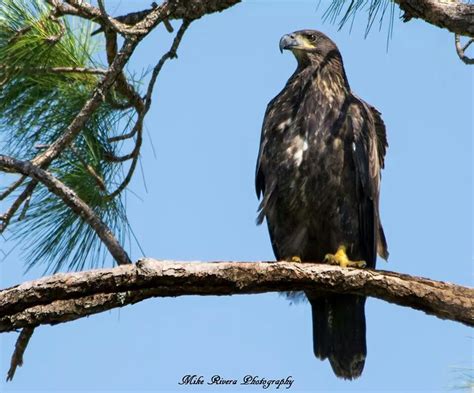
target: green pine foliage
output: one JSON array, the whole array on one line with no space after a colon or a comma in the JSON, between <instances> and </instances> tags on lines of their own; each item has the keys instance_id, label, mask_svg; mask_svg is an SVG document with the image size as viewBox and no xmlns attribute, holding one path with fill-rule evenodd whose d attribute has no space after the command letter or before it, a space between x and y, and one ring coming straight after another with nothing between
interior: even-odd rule
<instances>
[{"instance_id":1,"label":"green pine foliage","mask_svg":"<svg viewBox=\"0 0 474 393\"><path fill-rule=\"evenodd\" d=\"M3 153L24 160L31 159L59 137L82 108L101 76L87 73L71 73L55 72L53 67L82 67L93 68L99 66L93 58L94 50L90 36L91 28L89 24L75 27L65 18L57 20L51 17L49 8L40 0L2 0L0 11L0 148ZM128 225L121 195L113 199L107 197L122 176L122 164L108 162L105 157L118 154L118 143L109 143L107 138L126 128L132 115L131 111L116 109L104 102L89 120L72 147L68 149L48 168L55 176L78 194L111 229L123 245L128 232ZM15 221L12 232L24 250L28 267L41 263L46 264L46 270L55 272L61 269L82 269L87 266L93 267L103 264L107 253L94 231L59 199L40 184L32 196L24 219Z\"/></svg>"},{"instance_id":2,"label":"green pine foliage","mask_svg":"<svg viewBox=\"0 0 474 393\"><path fill-rule=\"evenodd\" d=\"M366 11L367 17L365 36L367 36L372 28L375 22L378 21L379 29L382 29L383 23L388 14L388 30L387 43L393 32L393 25L395 14L395 2L392 0L332 0L324 13L323 18L333 23L337 23L340 30L349 23L351 28L359 11Z\"/></svg>"}]
</instances>

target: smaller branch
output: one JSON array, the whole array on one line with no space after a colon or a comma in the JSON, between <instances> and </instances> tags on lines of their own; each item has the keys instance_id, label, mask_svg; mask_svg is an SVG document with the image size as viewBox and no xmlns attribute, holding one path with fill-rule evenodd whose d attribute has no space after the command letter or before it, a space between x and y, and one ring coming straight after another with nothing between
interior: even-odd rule
<instances>
[{"instance_id":1,"label":"smaller branch","mask_svg":"<svg viewBox=\"0 0 474 393\"><path fill-rule=\"evenodd\" d=\"M133 151L130 153L125 155L119 156L113 155L115 154L107 153L104 157L106 161L111 162L118 163L122 163L126 161L128 161L134 158L135 157L136 147L135 147ZM128 134L127 135L133 134L132 133L132 132Z\"/></svg>"},{"instance_id":2,"label":"smaller branch","mask_svg":"<svg viewBox=\"0 0 474 393\"><path fill-rule=\"evenodd\" d=\"M165 27L169 33L173 33L174 32L174 28L173 27L169 21L170 20L164 19L163 22L165 26Z\"/></svg>"},{"instance_id":3,"label":"smaller branch","mask_svg":"<svg viewBox=\"0 0 474 393\"><path fill-rule=\"evenodd\" d=\"M116 142L124 140L129 139L135 136L137 129L134 127L129 133L121 135L108 138L107 141L110 143ZM115 157L111 157L113 156L109 157L112 161L115 161Z\"/></svg>"},{"instance_id":4,"label":"smaller branch","mask_svg":"<svg viewBox=\"0 0 474 393\"><path fill-rule=\"evenodd\" d=\"M89 74L104 75L108 72L107 71L106 69L97 68L77 67L59 67L43 68L39 67L37 68L33 68L32 70L36 72L40 72L63 73L70 73Z\"/></svg>"},{"instance_id":5,"label":"smaller branch","mask_svg":"<svg viewBox=\"0 0 474 393\"><path fill-rule=\"evenodd\" d=\"M75 15L87 19L94 21L99 20L102 16L99 9L86 2L82 0L64 0L69 6L61 7L60 11L62 15Z\"/></svg>"},{"instance_id":6,"label":"smaller branch","mask_svg":"<svg viewBox=\"0 0 474 393\"><path fill-rule=\"evenodd\" d=\"M98 0L98 4L102 15L102 20L106 29L109 29L123 36L130 34L134 34L134 32L129 30L127 25L121 22L117 19L110 17L107 12L104 5L103 0ZM93 31L92 35L95 33Z\"/></svg>"},{"instance_id":7,"label":"smaller branch","mask_svg":"<svg viewBox=\"0 0 474 393\"><path fill-rule=\"evenodd\" d=\"M50 43L53 44L59 41L63 36L66 30L64 23L58 17L58 5L56 0L46 0L49 4L53 6L53 8L50 13L48 17L51 20L56 23L60 26L60 32L56 35L46 37L45 40ZM24 35L31 31L32 26L25 26L17 31L12 38L9 39L8 44L14 43L16 41Z\"/></svg>"},{"instance_id":8,"label":"smaller branch","mask_svg":"<svg viewBox=\"0 0 474 393\"><path fill-rule=\"evenodd\" d=\"M26 26L16 31L16 33L8 40L8 44L11 44L15 42L32 29L32 26Z\"/></svg>"},{"instance_id":9,"label":"smaller branch","mask_svg":"<svg viewBox=\"0 0 474 393\"><path fill-rule=\"evenodd\" d=\"M53 15L57 17L59 17L65 15L70 15L81 16L78 10L74 7L68 4L67 4L60 0L45 0L46 3L50 5L53 9Z\"/></svg>"},{"instance_id":10,"label":"smaller branch","mask_svg":"<svg viewBox=\"0 0 474 393\"><path fill-rule=\"evenodd\" d=\"M114 94L108 94L105 99L108 104L113 108L119 110L126 110L131 108L134 106L132 102L130 102L130 100L121 102Z\"/></svg>"},{"instance_id":11,"label":"smaller branch","mask_svg":"<svg viewBox=\"0 0 474 393\"><path fill-rule=\"evenodd\" d=\"M80 217L88 223L102 241L116 261L119 265L131 263L130 259L127 254L113 234L109 227L105 224L85 202L81 200L74 190L71 189L61 182L48 172L34 165L28 161L20 161L8 156L0 155L0 169L5 167L32 178L38 182L43 183L50 191L58 197Z\"/></svg>"},{"instance_id":12,"label":"smaller branch","mask_svg":"<svg viewBox=\"0 0 474 393\"><path fill-rule=\"evenodd\" d=\"M114 158L120 162L132 159L132 161L128 172L125 178L115 191L113 191L108 197L113 198L120 194L129 184L138 163L139 156L143 138L143 125L144 119L151 106L151 98L156 81L159 74L166 61L177 57L177 50L187 29L192 21L190 20L183 20L182 24L176 35L170 48L160 59L156 66L154 67L145 98L145 106L143 110L139 112L137 121L131 133L131 134L136 133L137 137L134 149L130 154Z\"/></svg>"},{"instance_id":13,"label":"smaller branch","mask_svg":"<svg viewBox=\"0 0 474 393\"><path fill-rule=\"evenodd\" d=\"M115 83L115 89L126 98L129 104L134 107L137 113L142 112L144 105L143 101L140 95L128 81L124 74L123 69L117 76ZM110 67L117 55L117 34L111 30L107 30L105 33L106 45L106 49L107 59ZM111 97L107 97L108 100ZM108 94L110 96L113 94ZM113 106L113 100L112 103Z\"/></svg>"},{"instance_id":14,"label":"smaller branch","mask_svg":"<svg viewBox=\"0 0 474 393\"><path fill-rule=\"evenodd\" d=\"M106 187L104 182L102 178L98 175L93 167L86 162L86 161L81 155L74 145L74 143L70 144L70 148L74 155L80 162L82 165L95 181L98 186L102 191L106 191Z\"/></svg>"},{"instance_id":15,"label":"smaller branch","mask_svg":"<svg viewBox=\"0 0 474 393\"><path fill-rule=\"evenodd\" d=\"M0 201L5 199L7 197L19 187L21 186L27 177L25 176L21 176L18 180L9 186L5 191L0 194Z\"/></svg>"},{"instance_id":16,"label":"smaller branch","mask_svg":"<svg viewBox=\"0 0 474 393\"><path fill-rule=\"evenodd\" d=\"M47 73L75 73L82 74L105 75L107 72L107 70L98 68L76 67L11 67L0 65L0 70L3 70L17 72Z\"/></svg>"},{"instance_id":17,"label":"smaller branch","mask_svg":"<svg viewBox=\"0 0 474 393\"><path fill-rule=\"evenodd\" d=\"M151 79L149 83L145 99L147 111L151 104L151 99L155 83L158 76L162 68L167 60L172 59L177 57L177 50L186 31L190 25L192 21L190 20L183 20L182 24L176 35L172 44L170 48L161 58L157 64L154 68Z\"/></svg>"},{"instance_id":18,"label":"smaller branch","mask_svg":"<svg viewBox=\"0 0 474 393\"><path fill-rule=\"evenodd\" d=\"M9 371L8 371L6 380L10 382L13 378L16 371L17 367L21 367L23 364L23 356L26 349L29 341L34 331L34 327L26 327L22 329L22 330L19 336L15 345L15 349L11 359L11 363Z\"/></svg>"},{"instance_id":19,"label":"smaller branch","mask_svg":"<svg viewBox=\"0 0 474 393\"><path fill-rule=\"evenodd\" d=\"M470 39L463 47L463 49L462 47L463 51L467 50L472 43L474 43L474 39Z\"/></svg>"},{"instance_id":20,"label":"smaller branch","mask_svg":"<svg viewBox=\"0 0 474 393\"><path fill-rule=\"evenodd\" d=\"M22 212L21 210L20 214L18 218L18 221L20 221L24 220L25 217L30 205L32 194L28 195L23 205Z\"/></svg>"},{"instance_id":21,"label":"smaller branch","mask_svg":"<svg viewBox=\"0 0 474 393\"><path fill-rule=\"evenodd\" d=\"M35 143L34 148L38 150L48 149L50 146L50 144L36 144Z\"/></svg>"},{"instance_id":22,"label":"smaller branch","mask_svg":"<svg viewBox=\"0 0 474 393\"><path fill-rule=\"evenodd\" d=\"M60 31L58 34L46 37L46 41L50 44L55 44L60 41L60 40L64 35L66 32L66 28L63 21L61 19L54 15L54 12L50 14L49 19L56 23L60 26Z\"/></svg>"},{"instance_id":23,"label":"smaller branch","mask_svg":"<svg viewBox=\"0 0 474 393\"><path fill-rule=\"evenodd\" d=\"M137 137L134 149L130 155L132 160L130 167L126 176L122 182L109 196L110 199L112 199L119 195L126 188L130 182L137 165L140 151L143 139L142 135L144 118L146 114L146 110L140 113L136 123L134 127L136 129ZM117 157L120 159L121 157Z\"/></svg>"},{"instance_id":24,"label":"smaller branch","mask_svg":"<svg viewBox=\"0 0 474 393\"><path fill-rule=\"evenodd\" d=\"M459 57L464 63L469 65L474 64L474 58L469 58L466 54L465 56L465 51L474 41L474 39L471 39L463 46L460 41L460 36L457 34L455 34L455 45L457 53Z\"/></svg>"},{"instance_id":25,"label":"smaller branch","mask_svg":"<svg viewBox=\"0 0 474 393\"><path fill-rule=\"evenodd\" d=\"M21 206L32 194L38 183L37 181L33 180L26 187L23 191L16 199L11 206L7 211L7 212L0 216L0 221L3 223L0 223L0 235L5 231L14 215ZM0 167L1 169L1 164Z\"/></svg>"}]
</instances>

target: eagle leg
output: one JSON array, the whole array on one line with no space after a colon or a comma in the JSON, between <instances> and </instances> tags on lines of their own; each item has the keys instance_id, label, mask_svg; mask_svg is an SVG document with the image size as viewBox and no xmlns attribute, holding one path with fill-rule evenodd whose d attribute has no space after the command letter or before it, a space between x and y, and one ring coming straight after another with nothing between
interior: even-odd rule
<instances>
[{"instance_id":1,"label":"eagle leg","mask_svg":"<svg viewBox=\"0 0 474 393\"><path fill-rule=\"evenodd\" d=\"M340 245L337 250L335 254L325 254L324 262L335 265L338 265L342 267L354 267L363 268L366 266L366 262L362 260L354 261L350 260L346 253L346 246Z\"/></svg>"},{"instance_id":2,"label":"eagle leg","mask_svg":"<svg viewBox=\"0 0 474 393\"><path fill-rule=\"evenodd\" d=\"M292 257L291 258L291 262L300 263L302 262L301 258L298 256L294 256Z\"/></svg>"}]
</instances>

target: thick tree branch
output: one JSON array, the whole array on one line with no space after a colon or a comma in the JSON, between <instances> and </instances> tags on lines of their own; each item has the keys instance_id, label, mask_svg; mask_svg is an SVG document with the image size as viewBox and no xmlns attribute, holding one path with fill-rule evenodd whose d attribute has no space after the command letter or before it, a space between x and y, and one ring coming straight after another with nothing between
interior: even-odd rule
<instances>
[{"instance_id":1,"label":"thick tree branch","mask_svg":"<svg viewBox=\"0 0 474 393\"><path fill-rule=\"evenodd\" d=\"M431 24L441 28L445 28L454 33L465 36L474 37L474 5L463 3L459 1L421 0L394 0L404 12L404 21L408 21L413 18L419 18Z\"/></svg>"},{"instance_id":2,"label":"thick tree branch","mask_svg":"<svg viewBox=\"0 0 474 393\"><path fill-rule=\"evenodd\" d=\"M276 263L251 263L233 262L207 263L162 261L143 259L135 265L125 265L110 269L103 269L74 273L58 274L0 291L0 333L43 324L55 324L69 321L111 309L135 303L151 297L159 297L189 295L216 295L249 294L295 290L318 290L371 296L392 303L420 310L443 319L450 319L474 327L474 289L438 281L391 272L362 269L343 268L321 264L280 262Z\"/></svg>"},{"instance_id":3,"label":"thick tree branch","mask_svg":"<svg viewBox=\"0 0 474 393\"><path fill-rule=\"evenodd\" d=\"M207 14L218 12L221 12L241 2L241 0L169 0L173 10L169 19L182 19L191 20L198 19Z\"/></svg>"},{"instance_id":4,"label":"thick tree branch","mask_svg":"<svg viewBox=\"0 0 474 393\"><path fill-rule=\"evenodd\" d=\"M165 9L167 14L163 20L176 19L182 19L193 20L198 19L205 15L217 12L221 12L241 2L241 0L167 0L151 11L139 22L133 26L134 33L139 33L147 29L153 24L157 14L162 14ZM64 0L68 4L61 3L55 0L46 0L50 4L55 2L56 6L57 14L62 15L73 15L80 16L86 19L97 21L102 19L102 14L99 8L93 6L85 1L79 0Z\"/></svg>"}]
</instances>

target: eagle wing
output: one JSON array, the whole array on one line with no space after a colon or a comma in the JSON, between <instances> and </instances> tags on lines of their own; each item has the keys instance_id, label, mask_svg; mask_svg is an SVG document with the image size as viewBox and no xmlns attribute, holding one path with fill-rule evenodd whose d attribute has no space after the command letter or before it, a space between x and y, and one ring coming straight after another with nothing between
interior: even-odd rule
<instances>
[{"instance_id":1,"label":"eagle wing","mask_svg":"<svg viewBox=\"0 0 474 393\"><path fill-rule=\"evenodd\" d=\"M265 165L265 149L269 137L276 138L280 138L279 142L283 142L284 133L274 131L284 131L284 127L291 118L295 116L295 111L298 107L293 99L295 92L295 88L297 89L295 82L298 76L298 72L296 72L290 77L285 86L268 104L264 116L261 134L260 143L256 167L255 180L256 193L259 199L261 195L265 196L266 188L264 173L262 169ZM262 220L259 215L257 222L261 223Z\"/></svg>"},{"instance_id":2,"label":"eagle wing","mask_svg":"<svg viewBox=\"0 0 474 393\"><path fill-rule=\"evenodd\" d=\"M261 166L262 162L262 158L263 152L266 142L266 132L267 128L266 125L268 117L268 114L273 102L273 99L268 105L265 113L261 133L259 149L256 167L255 178L255 186L257 198L260 198L260 195L265 193L265 181Z\"/></svg>"},{"instance_id":3,"label":"eagle wing","mask_svg":"<svg viewBox=\"0 0 474 393\"><path fill-rule=\"evenodd\" d=\"M356 171L356 187L359 204L360 242L364 249L364 254L369 267L375 267L376 253L385 259L388 258L387 246L379 214L379 200L381 173L384 163L385 152L388 145L385 127L379 111L354 95L354 99L348 109L348 121L353 133L353 158Z\"/></svg>"}]
</instances>

